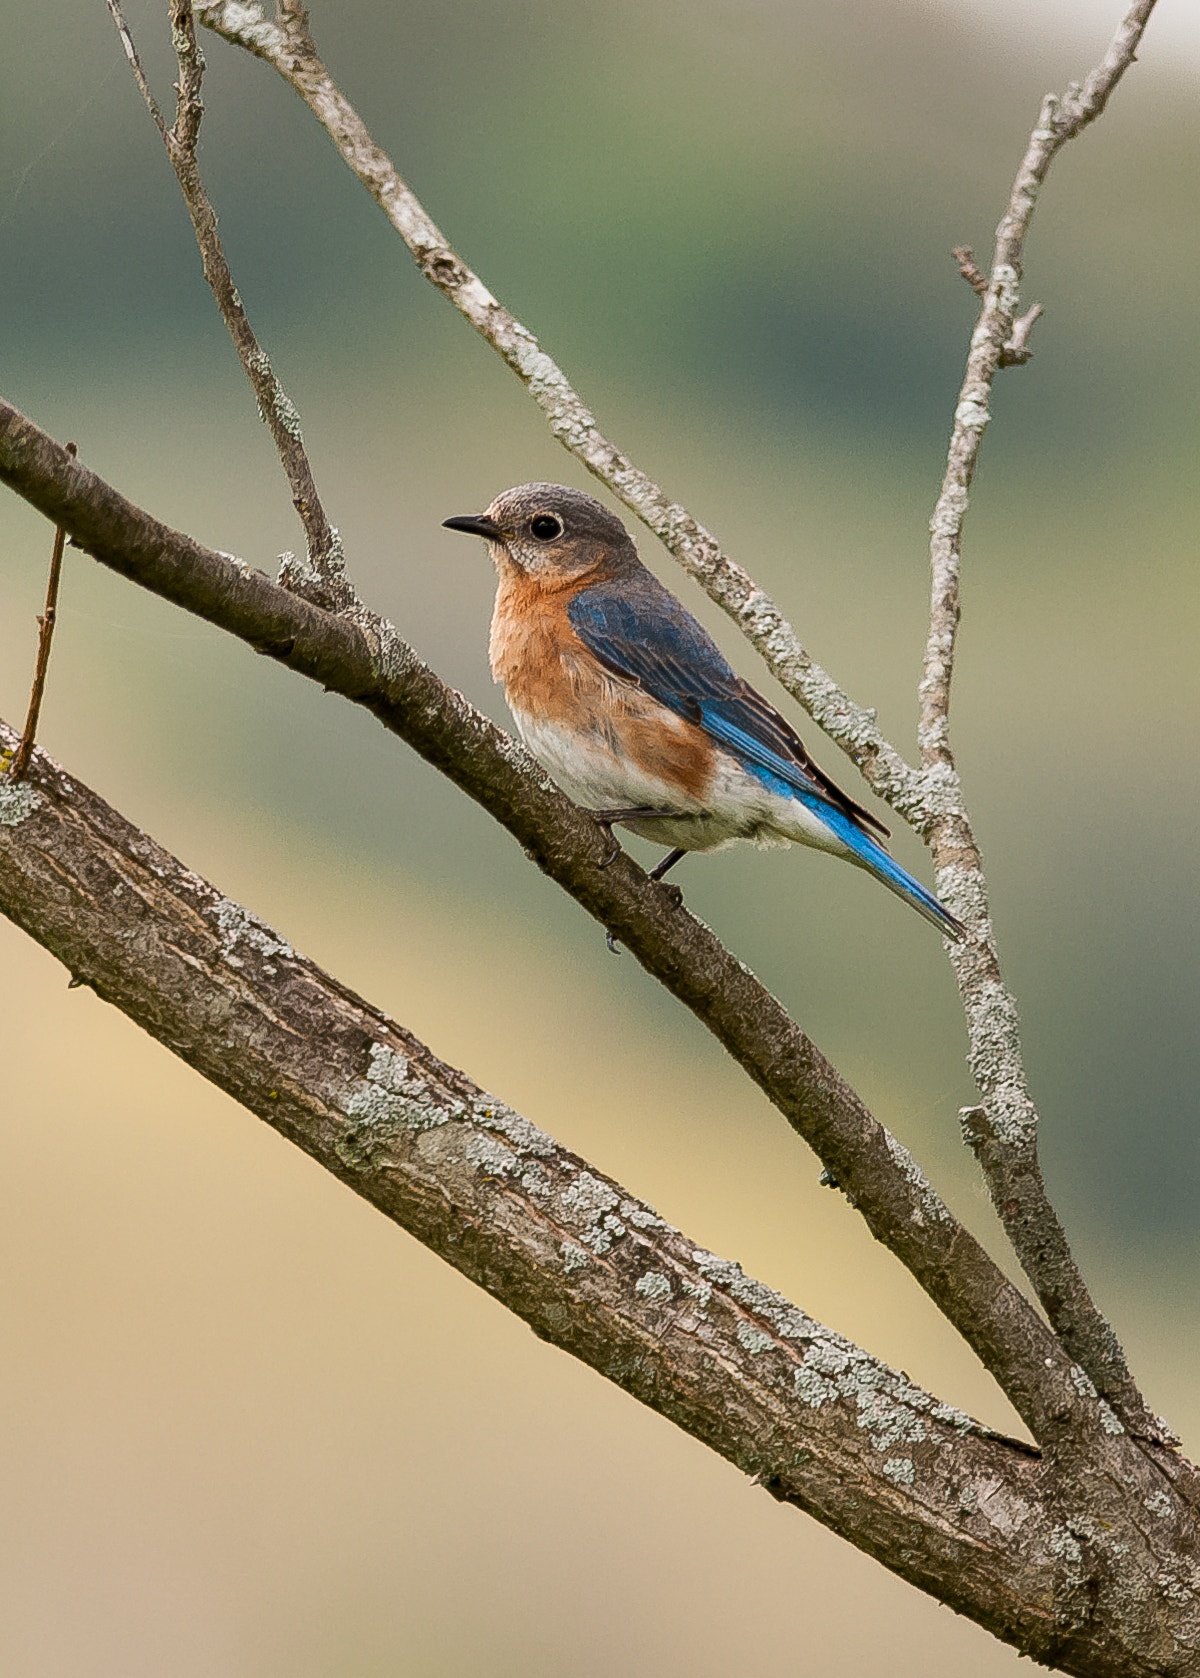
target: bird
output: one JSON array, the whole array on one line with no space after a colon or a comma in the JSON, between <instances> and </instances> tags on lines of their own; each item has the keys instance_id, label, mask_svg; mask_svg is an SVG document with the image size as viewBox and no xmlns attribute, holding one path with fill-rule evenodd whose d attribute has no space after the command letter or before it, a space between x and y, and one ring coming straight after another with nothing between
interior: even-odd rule
<instances>
[{"instance_id":1,"label":"bird","mask_svg":"<svg viewBox=\"0 0 1200 1678\"><path fill-rule=\"evenodd\" d=\"M733 669L705 629L643 563L622 521L596 498L567 486L536 481L505 490L480 514L448 517L444 527L484 538L499 576L490 637L490 663L525 745L560 788L610 832L614 823L669 849L650 875L659 880L689 851L709 852L743 838L760 844L797 843L830 853L867 871L953 941L965 937L963 924L883 847L888 829L819 769L788 720Z\"/></svg>"}]
</instances>

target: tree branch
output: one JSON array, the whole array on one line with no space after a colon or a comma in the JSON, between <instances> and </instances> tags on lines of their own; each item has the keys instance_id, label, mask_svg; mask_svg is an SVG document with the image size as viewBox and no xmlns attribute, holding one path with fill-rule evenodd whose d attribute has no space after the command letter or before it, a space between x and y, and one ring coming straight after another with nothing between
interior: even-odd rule
<instances>
[{"instance_id":1,"label":"tree branch","mask_svg":"<svg viewBox=\"0 0 1200 1678\"><path fill-rule=\"evenodd\" d=\"M305 450L299 416L257 340L226 261L215 214L199 173L196 151L203 111L201 91L205 62L196 37L190 0L168 0L172 34L180 75L175 126L168 128L148 83L119 0L106 0L137 84L172 163L194 230L205 276L256 396L260 415L272 436L306 535L310 565L323 584L330 605L341 604L344 563L339 535L327 520Z\"/></svg>"},{"instance_id":2,"label":"tree branch","mask_svg":"<svg viewBox=\"0 0 1200 1678\"><path fill-rule=\"evenodd\" d=\"M281 663L364 706L500 821L540 867L602 924L711 1031L815 1151L876 1236L899 1257L977 1353L1042 1444L1069 1452L1105 1447L1117 1424L1034 1310L939 1198L905 1148L881 1126L770 993L714 937L622 852L609 868L598 867L609 849L593 820L553 787L524 751L427 669L387 622L362 611L353 619L328 613L274 584L243 561L208 550L133 506L11 407L0 401L0 478L70 533L76 544L121 574L243 639Z\"/></svg>"},{"instance_id":3,"label":"tree branch","mask_svg":"<svg viewBox=\"0 0 1200 1678\"><path fill-rule=\"evenodd\" d=\"M1035 1658L1087 1675L1191 1672L1200 1647L1200 1600L1181 1588L1162 1599L1164 1548L1187 1541L1192 1510L1132 1446L1119 1485L1108 1474L1082 1486L1116 1486L1120 1500L1076 1502L1079 1486L1058 1478L1026 1448L980 1428L718 1257L698 1248L639 1201L441 1061L411 1035L297 954L283 938L181 864L38 751L26 782L0 784L0 908L101 996L529 1323L537 1334L582 1360L740 1467L778 1499L806 1510L894 1570ZM0 722L0 748L17 738Z\"/></svg>"},{"instance_id":4,"label":"tree branch","mask_svg":"<svg viewBox=\"0 0 1200 1678\"><path fill-rule=\"evenodd\" d=\"M1059 149L1099 115L1120 78L1132 63L1155 0L1137 0L1122 22L1104 59L1080 87L1072 85L1063 100L1047 95L1021 163L997 235L990 276L986 281L967 249L954 251L962 273L983 298L957 406L943 485L931 521L932 602L923 680L919 737L923 766L942 776L946 798L927 832L940 886L952 877L958 890L948 900L973 904L971 924L981 935L952 953L968 1025L970 1064L984 1103L961 1114L965 1138L980 1162L992 1200L1018 1257L1062 1342L1130 1428L1167 1443L1175 1436L1150 1413L1131 1375L1118 1339L1090 1296L1045 1187L1037 1152L1038 1117L1026 1083L1016 1002L1004 983L991 926L986 878L961 789L950 739L950 695L958 623L963 528L997 369L1027 358L1027 337L1039 310L1035 307L1017 321L1024 245L1042 183Z\"/></svg>"},{"instance_id":5,"label":"tree branch","mask_svg":"<svg viewBox=\"0 0 1200 1678\"><path fill-rule=\"evenodd\" d=\"M961 271L984 300L957 403L945 477L931 521L932 603L921 696L919 742L923 766L954 765L948 737L950 693L957 628L959 623L962 532L985 427L990 419L989 400L996 372L1012 349L1026 238L1042 184L1058 151L1102 112L1113 89L1132 63L1156 0L1135 0L1118 29L1103 61L1089 75L1082 87L1072 83L1062 100L1050 93L1044 100L997 232L990 276L986 282L965 246L955 250ZM1017 349L1023 352L1032 320L1026 315Z\"/></svg>"}]
</instances>

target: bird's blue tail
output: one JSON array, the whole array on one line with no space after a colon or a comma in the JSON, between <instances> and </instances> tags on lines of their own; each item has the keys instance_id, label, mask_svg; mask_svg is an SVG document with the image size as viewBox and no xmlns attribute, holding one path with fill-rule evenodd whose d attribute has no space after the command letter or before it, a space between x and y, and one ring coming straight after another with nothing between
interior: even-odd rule
<instances>
[{"instance_id":1,"label":"bird's blue tail","mask_svg":"<svg viewBox=\"0 0 1200 1678\"><path fill-rule=\"evenodd\" d=\"M966 929L934 895L892 858L884 848L858 826L850 816L818 795L809 795L792 787L791 794L809 807L851 851L851 859L914 908L948 938L960 942L966 935Z\"/></svg>"}]
</instances>

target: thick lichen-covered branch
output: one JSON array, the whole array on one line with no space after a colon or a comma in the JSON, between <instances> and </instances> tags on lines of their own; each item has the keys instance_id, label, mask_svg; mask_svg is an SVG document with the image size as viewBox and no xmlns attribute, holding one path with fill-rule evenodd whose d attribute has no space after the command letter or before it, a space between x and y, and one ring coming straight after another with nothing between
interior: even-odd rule
<instances>
[{"instance_id":1,"label":"thick lichen-covered branch","mask_svg":"<svg viewBox=\"0 0 1200 1678\"><path fill-rule=\"evenodd\" d=\"M1061 1469L974 1423L669 1225L651 1208L444 1063L402 1028L307 961L281 935L187 868L38 751L26 782L0 781L0 910L63 961L77 986L88 986L530 1324L538 1335L577 1357L731 1461L779 1499L805 1510L909 1580L1034 1657L1080 1675L1192 1672L1200 1645L1200 1601L1195 1568L1179 1560L1191 1536L1191 1509L1168 1479L1115 1426L1086 1465ZM0 722L0 757L18 737Z\"/></svg>"}]
</instances>

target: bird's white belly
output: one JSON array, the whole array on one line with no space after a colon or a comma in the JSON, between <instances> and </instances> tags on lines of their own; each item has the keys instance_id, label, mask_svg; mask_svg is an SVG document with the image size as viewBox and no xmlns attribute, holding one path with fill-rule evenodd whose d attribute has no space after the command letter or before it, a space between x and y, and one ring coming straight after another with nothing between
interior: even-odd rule
<instances>
[{"instance_id":1,"label":"bird's white belly","mask_svg":"<svg viewBox=\"0 0 1200 1678\"><path fill-rule=\"evenodd\" d=\"M701 798L691 797L680 788L640 769L636 763L615 753L603 735L575 731L531 717L513 707L514 719L524 743L561 789L578 804L593 810L641 808L672 811L671 817L629 821L623 824L640 836L667 847L707 852L742 838L764 845L800 843L853 859L850 849L818 816L797 799L773 792L725 751L716 751L711 778Z\"/></svg>"},{"instance_id":2,"label":"bird's white belly","mask_svg":"<svg viewBox=\"0 0 1200 1678\"><path fill-rule=\"evenodd\" d=\"M640 808L701 810L703 806L687 798L678 788L638 767L632 760L618 756L603 735L567 729L555 723L532 719L528 714L513 708L514 719L524 743L556 782L574 801L589 809Z\"/></svg>"}]
</instances>

